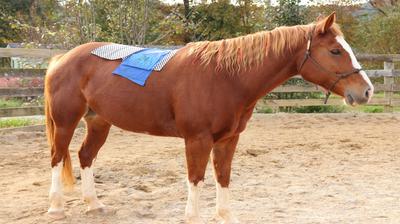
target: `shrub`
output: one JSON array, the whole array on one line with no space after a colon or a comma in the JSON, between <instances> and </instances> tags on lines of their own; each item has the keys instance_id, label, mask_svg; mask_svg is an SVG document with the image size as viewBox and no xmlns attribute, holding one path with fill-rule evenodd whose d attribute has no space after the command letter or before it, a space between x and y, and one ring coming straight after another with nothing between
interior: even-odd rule
<instances>
[{"instance_id":1,"label":"shrub","mask_svg":"<svg viewBox=\"0 0 400 224\"><path fill-rule=\"evenodd\" d=\"M292 111L290 112L301 113L340 113L344 111L345 107L346 106L334 106L329 105L325 106L314 106L296 107L292 108Z\"/></svg>"},{"instance_id":2,"label":"shrub","mask_svg":"<svg viewBox=\"0 0 400 224\"><path fill-rule=\"evenodd\" d=\"M382 106L365 106L362 110L363 112L370 113L380 113L384 112L384 107Z\"/></svg>"}]
</instances>

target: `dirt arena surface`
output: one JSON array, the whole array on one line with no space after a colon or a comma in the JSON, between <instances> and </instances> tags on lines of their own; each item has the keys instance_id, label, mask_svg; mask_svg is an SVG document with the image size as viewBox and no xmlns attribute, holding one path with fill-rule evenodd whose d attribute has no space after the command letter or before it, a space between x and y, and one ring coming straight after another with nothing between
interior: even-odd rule
<instances>
[{"instance_id":1,"label":"dirt arena surface","mask_svg":"<svg viewBox=\"0 0 400 224\"><path fill-rule=\"evenodd\" d=\"M241 138L234 161L231 186L233 209L243 224L286 223L304 224L319 223L327 224L340 223L380 224L400 223L400 114L275 114L267 115L255 114ZM76 132L71 148L75 176L79 178L73 192L65 194L67 219L52 222L46 215L50 180L49 153L44 132L22 132L2 133L0 137L0 223L108 223L116 224L120 223L151 224L171 223L176 224L184 223L184 214L187 192L183 140L176 138L164 138L132 133L113 128L107 142L100 152L96 162L95 170L98 194L103 202L117 210L115 215L105 216L84 215L86 207L81 200L77 151L84 135L84 128L79 128ZM205 183L201 191L201 215L207 223L213 224L222 221L215 217L215 189L210 165L208 167Z\"/></svg>"}]
</instances>

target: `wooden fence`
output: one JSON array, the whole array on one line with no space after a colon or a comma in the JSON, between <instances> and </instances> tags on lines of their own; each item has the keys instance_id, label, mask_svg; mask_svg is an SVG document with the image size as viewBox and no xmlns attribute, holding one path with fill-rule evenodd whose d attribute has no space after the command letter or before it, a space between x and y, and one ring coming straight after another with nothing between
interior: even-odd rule
<instances>
[{"instance_id":1,"label":"wooden fence","mask_svg":"<svg viewBox=\"0 0 400 224\"><path fill-rule=\"evenodd\" d=\"M384 62L383 70L367 70L366 72L369 77L383 77L385 83L381 84L374 84L376 92L380 91L384 92L384 98L373 98L370 103L372 105L381 105L385 106L385 111L391 111L393 106L400 106L400 98L395 98L393 92L400 92L400 84L395 82L395 77L400 75L400 70L394 70L394 62L400 61L400 54L390 54L381 55L375 54L361 54L356 57L361 61ZM0 48L0 57L21 57L44 58L49 58L57 54L66 52L62 50L36 49L14 49ZM300 106L310 106L323 105L323 99L270 99L259 102L273 108ZM0 98L11 97L31 97L43 96L43 88L0 88ZM41 115L45 112L42 106L28 106L30 107L8 108L0 109L0 117L26 116L35 115ZM43 77L46 71L42 69L0 69L0 78L9 77ZM312 86L283 85L273 90L273 93L309 93L322 91ZM343 100L336 98L331 98L327 105L343 105Z\"/></svg>"}]
</instances>

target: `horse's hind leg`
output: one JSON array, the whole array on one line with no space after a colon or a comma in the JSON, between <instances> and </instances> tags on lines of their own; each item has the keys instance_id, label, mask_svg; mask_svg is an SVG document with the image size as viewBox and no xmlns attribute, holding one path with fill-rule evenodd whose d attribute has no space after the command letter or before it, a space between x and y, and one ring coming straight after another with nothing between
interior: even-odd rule
<instances>
[{"instance_id":1,"label":"horse's hind leg","mask_svg":"<svg viewBox=\"0 0 400 224\"><path fill-rule=\"evenodd\" d=\"M49 216L54 219L60 219L64 217L63 192L63 181L65 186L72 186L74 181L70 157L68 149L71 140L76 127L84 113L86 107L83 102L75 101L69 101L68 104L59 99L56 100L50 96L46 96L46 121L48 138L51 148L51 154L52 180L49 194L50 200L50 207L48 211Z\"/></svg>"},{"instance_id":2,"label":"horse's hind leg","mask_svg":"<svg viewBox=\"0 0 400 224\"><path fill-rule=\"evenodd\" d=\"M97 212L104 213L108 213L113 211L106 208L98 199L95 189L94 179L93 172L93 159L96 158L98 152L101 147L105 142L109 132L111 125L99 116L89 112L85 117L86 124L87 130L86 136L84 141L79 152L79 157L81 166L81 170L82 190L83 200L88 204L87 213Z\"/></svg>"}]
</instances>

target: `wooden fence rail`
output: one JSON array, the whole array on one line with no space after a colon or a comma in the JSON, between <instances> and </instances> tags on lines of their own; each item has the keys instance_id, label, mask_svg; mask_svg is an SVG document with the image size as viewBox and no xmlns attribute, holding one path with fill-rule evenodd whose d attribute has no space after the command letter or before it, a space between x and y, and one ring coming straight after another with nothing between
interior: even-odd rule
<instances>
[{"instance_id":1,"label":"wooden fence rail","mask_svg":"<svg viewBox=\"0 0 400 224\"><path fill-rule=\"evenodd\" d=\"M393 106L400 106L400 98L394 98L394 92L400 92L400 83L395 83L395 77L400 76L400 70L395 70L394 63L400 61L400 54L358 54L357 57L360 61L369 61L384 62L383 70L367 70L366 72L369 77L384 77L384 84L374 84L376 91L384 91L384 98L373 98L370 103L372 105L383 105L386 111L391 111ZM47 49L14 49L0 48L0 57L16 57L49 58L55 55L66 52L65 50ZM323 99L266 99L260 103L274 108L300 106L316 106L323 105ZM43 96L43 88L38 87L36 88L0 88L0 98L9 97L36 97ZM0 70L0 78L21 77L21 78L34 77L44 77L45 69L6 69L4 68ZM24 116L37 115L42 115L44 111L42 106L35 106L33 107L24 107L0 109L0 117ZM314 86L306 86L284 85L273 90L273 93L309 93L322 92ZM329 99L328 105L343 105L343 100L336 98Z\"/></svg>"},{"instance_id":2,"label":"wooden fence rail","mask_svg":"<svg viewBox=\"0 0 400 224\"><path fill-rule=\"evenodd\" d=\"M43 96L43 92L44 88L42 87L26 88L21 88L18 87L14 88L0 88L0 97L27 97L31 96L34 97ZM276 88L271 93L314 93L321 92L321 89L314 86L304 86L288 85L284 85ZM399 83L395 84L374 84L375 92L379 92L383 91L388 92L400 92L400 84Z\"/></svg>"},{"instance_id":3,"label":"wooden fence rail","mask_svg":"<svg viewBox=\"0 0 400 224\"><path fill-rule=\"evenodd\" d=\"M39 49L19 48L0 48L0 57L13 57L34 58L50 58L56 55L66 53L67 51L68 50L50 49Z\"/></svg>"},{"instance_id":4,"label":"wooden fence rail","mask_svg":"<svg viewBox=\"0 0 400 224\"><path fill-rule=\"evenodd\" d=\"M17 48L0 48L0 57L21 57L44 58L49 58L53 56L58 54L62 54L67 52L67 50L53 49L37 49ZM400 54L357 54L357 59L361 61L379 61L383 62L384 61L389 62L400 61ZM171 46L171 48L176 48L176 46Z\"/></svg>"},{"instance_id":5,"label":"wooden fence rail","mask_svg":"<svg viewBox=\"0 0 400 224\"><path fill-rule=\"evenodd\" d=\"M46 72L46 69L18 69L4 68L0 68L0 78L5 77L44 77Z\"/></svg>"}]
</instances>

